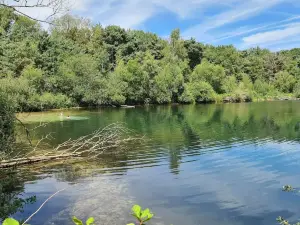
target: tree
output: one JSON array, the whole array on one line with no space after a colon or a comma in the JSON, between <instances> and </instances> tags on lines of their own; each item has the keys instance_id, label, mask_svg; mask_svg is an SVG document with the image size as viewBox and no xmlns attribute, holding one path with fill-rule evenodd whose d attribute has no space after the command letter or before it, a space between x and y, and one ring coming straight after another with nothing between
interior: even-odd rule
<instances>
[{"instance_id":1,"label":"tree","mask_svg":"<svg viewBox=\"0 0 300 225\"><path fill-rule=\"evenodd\" d=\"M176 100L179 94L180 88L182 87L183 83L183 77L182 72L179 66L171 64L166 64L168 65L165 65L154 79L155 81L154 91L155 95L154 97L158 103L169 103Z\"/></svg>"},{"instance_id":2,"label":"tree","mask_svg":"<svg viewBox=\"0 0 300 225\"><path fill-rule=\"evenodd\" d=\"M265 68L264 79L265 80L270 83L275 81L275 76L278 72L282 71L285 66L285 57L281 55L278 53L270 53L264 56L264 63L265 61L264 68Z\"/></svg>"},{"instance_id":3,"label":"tree","mask_svg":"<svg viewBox=\"0 0 300 225\"><path fill-rule=\"evenodd\" d=\"M237 79L239 75L242 71L243 61L240 53L234 46L230 45L228 46L220 46L216 47L212 46L207 46L204 51L204 58L209 62L213 64L222 66L224 69L227 76L231 75L236 76Z\"/></svg>"},{"instance_id":4,"label":"tree","mask_svg":"<svg viewBox=\"0 0 300 225\"><path fill-rule=\"evenodd\" d=\"M258 79L257 79L254 84L254 89L258 94L262 96L266 96L268 94L270 87L271 86L267 83Z\"/></svg>"},{"instance_id":5,"label":"tree","mask_svg":"<svg viewBox=\"0 0 300 225\"><path fill-rule=\"evenodd\" d=\"M104 29L103 36L103 40L105 44L105 46L109 55L110 63L111 63L114 65L115 65L116 59L116 54L119 49L119 47L127 43L128 39L126 31L118 26L108 26Z\"/></svg>"},{"instance_id":6,"label":"tree","mask_svg":"<svg viewBox=\"0 0 300 225\"><path fill-rule=\"evenodd\" d=\"M300 83L296 83L298 84L295 84L294 89L294 94L296 98L300 98Z\"/></svg>"},{"instance_id":7,"label":"tree","mask_svg":"<svg viewBox=\"0 0 300 225\"><path fill-rule=\"evenodd\" d=\"M202 81L198 81L200 82L193 82L188 84L190 92L191 92L194 98L197 103L203 103L214 102L215 100L215 92L212 87L208 82Z\"/></svg>"},{"instance_id":8,"label":"tree","mask_svg":"<svg viewBox=\"0 0 300 225\"><path fill-rule=\"evenodd\" d=\"M189 61L189 65L191 70L192 70L199 64L200 64L203 57L203 45L200 43L196 42L196 40L192 38L189 40L185 40L184 43L184 47L186 48Z\"/></svg>"},{"instance_id":9,"label":"tree","mask_svg":"<svg viewBox=\"0 0 300 225\"><path fill-rule=\"evenodd\" d=\"M224 79L222 86L222 91L225 93L232 93L236 88L237 90L237 81L235 77L233 76L231 76L226 79Z\"/></svg>"},{"instance_id":10,"label":"tree","mask_svg":"<svg viewBox=\"0 0 300 225\"><path fill-rule=\"evenodd\" d=\"M4 90L0 89L0 106L1 104L0 111L0 160L2 160L4 155L6 152L10 152L13 148L15 141L15 135L14 137L15 132L14 128L15 116L14 118L15 107L13 103L11 101L11 97L7 95L7 94Z\"/></svg>"},{"instance_id":11,"label":"tree","mask_svg":"<svg viewBox=\"0 0 300 225\"><path fill-rule=\"evenodd\" d=\"M295 84L296 83L296 79L291 75L287 72L285 71L281 71L277 73L276 72L275 79L274 84L275 82L275 87L279 90L283 92L288 93L292 92Z\"/></svg>"},{"instance_id":12,"label":"tree","mask_svg":"<svg viewBox=\"0 0 300 225\"><path fill-rule=\"evenodd\" d=\"M193 82L204 81L209 83L214 89L217 93L221 93L222 91L222 82L224 81L225 77L225 73L224 69L220 66L216 65L214 65L206 61L203 61L202 63L196 66L192 74L191 73L190 81Z\"/></svg>"}]
</instances>

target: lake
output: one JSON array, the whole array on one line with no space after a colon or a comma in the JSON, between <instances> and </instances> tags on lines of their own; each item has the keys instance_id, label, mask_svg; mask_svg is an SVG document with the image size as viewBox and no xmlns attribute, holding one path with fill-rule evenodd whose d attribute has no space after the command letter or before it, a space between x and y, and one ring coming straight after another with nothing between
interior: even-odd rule
<instances>
[{"instance_id":1,"label":"lake","mask_svg":"<svg viewBox=\"0 0 300 225\"><path fill-rule=\"evenodd\" d=\"M96 220L96 224L125 224L133 221L130 215L131 206L136 203L144 207L148 207L156 214L151 224L178 225L182 224L239 225L265 225L276 224L276 217L282 216L296 223L300 215L300 196L296 193L287 193L282 191L282 185L290 184L295 187L300 187L300 101L282 101L280 102L268 102L229 104L193 105L154 106L123 109L105 108L94 110L78 110L64 111L64 115L69 115L73 119L60 121L54 118L59 117L60 111L39 113L22 114L23 119L33 127L41 121L49 122L46 126L38 128L37 139L52 131L53 138L49 143L54 146L66 140L88 134L99 128L115 122L124 122L127 127L142 135L148 140L144 144L132 145L130 150L114 154L107 153L97 160L90 161L55 163L49 166L42 164L23 168L18 173L24 176L24 197L36 195L37 200L34 204L25 206L24 212L15 213L14 218L23 219L35 211L44 200L61 188L68 187L68 189L51 199L41 211L30 221L30 225L55 224L72 224L70 217L75 215L83 220L92 215Z\"/></svg>"}]
</instances>

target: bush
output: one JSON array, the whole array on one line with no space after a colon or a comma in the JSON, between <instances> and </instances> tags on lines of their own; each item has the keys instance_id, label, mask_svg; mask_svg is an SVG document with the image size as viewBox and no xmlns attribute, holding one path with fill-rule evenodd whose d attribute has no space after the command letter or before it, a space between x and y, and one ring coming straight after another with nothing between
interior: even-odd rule
<instances>
[{"instance_id":1,"label":"bush","mask_svg":"<svg viewBox=\"0 0 300 225\"><path fill-rule=\"evenodd\" d=\"M17 111L28 111L29 109L27 99L35 93L35 91L32 87L31 88L27 79L23 77L19 78L15 78L10 77L6 78L0 79L0 90L4 93L6 93L7 97L9 97L11 102Z\"/></svg>"},{"instance_id":2,"label":"bush","mask_svg":"<svg viewBox=\"0 0 300 225\"><path fill-rule=\"evenodd\" d=\"M184 86L184 90L182 94L180 95L179 100L180 103L185 103L185 104L189 103L193 103L194 102L194 98L193 95L190 90L189 86L185 84Z\"/></svg>"},{"instance_id":3,"label":"bush","mask_svg":"<svg viewBox=\"0 0 300 225\"><path fill-rule=\"evenodd\" d=\"M3 153L10 151L12 148L15 140L14 131L14 123L15 119L14 114L14 109L15 111L13 104L10 100L9 96L5 93L0 90L0 142L0 160L3 159Z\"/></svg>"},{"instance_id":4,"label":"bush","mask_svg":"<svg viewBox=\"0 0 300 225\"><path fill-rule=\"evenodd\" d=\"M74 106L74 103L72 103L71 99L64 95L60 93L58 94L54 94L46 92L41 95L36 94L31 97L28 102L29 107L32 109L37 110L54 109L61 108L65 108L69 107Z\"/></svg>"},{"instance_id":5,"label":"bush","mask_svg":"<svg viewBox=\"0 0 300 225\"><path fill-rule=\"evenodd\" d=\"M226 93L230 93L234 91L237 87L237 81L235 77L233 76L229 76L231 77L227 77L224 81L222 85L222 91Z\"/></svg>"},{"instance_id":6,"label":"bush","mask_svg":"<svg viewBox=\"0 0 300 225\"><path fill-rule=\"evenodd\" d=\"M295 97L298 98L300 98L300 83L297 83L294 87L294 92L293 92Z\"/></svg>"},{"instance_id":7,"label":"bush","mask_svg":"<svg viewBox=\"0 0 300 225\"><path fill-rule=\"evenodd\" d=\"M270 89L270 85L265 82L261 81L262 80L257 79L254 84L254 90L261 96L266 96L268 93Z\"/></svg>"},{"instance_id":8,"label":"bush","mask_svg":"<svg viewBox=\"0 0 300 225\"><path fill-rule=\"evenodd\" d=\"M202 81L203 82L199 82L189 83L188 85L191 92L194 98L197 103L202 103L215 102L215 96L216 94L214 90L210 84L206 82Z\"/></svg>"},{"instance_id":9,"label":"bush","mask_svg":"<svg viewBox=\"0 0 300 225\"><path fill-rule=\"evenodd\" d=\"M222 82L226 79L225 74L224 68L221 66L212 64L206 61L205 61L200 64L196 66L192 74L191 75L191 82L195 82L204 81L209 83L217 93L221 93L223 91L222 88Z\"/></svg>"},{"instance_id":10,"label":"bush","mask_svg":"<svg viewBox=\"0 0 300 225\"><path fill-rule=\"evenodd\" d=\"M287 72L285 71L281 71L275 74L275 80L274 84L276 88L280 91L285 93L289 93L293 91L293 88L296 82L295 78Z\"/></svg>"}]
</instances>

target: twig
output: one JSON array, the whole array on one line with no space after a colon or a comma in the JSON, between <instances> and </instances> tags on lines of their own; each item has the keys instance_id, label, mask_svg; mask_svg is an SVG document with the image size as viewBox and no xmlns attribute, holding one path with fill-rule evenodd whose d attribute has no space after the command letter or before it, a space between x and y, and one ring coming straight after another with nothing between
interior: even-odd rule
<instances>
[{"instance_id":1,"label":"twig","mask_svg":"<svg viewBox=\"0 0 300 225\"><path fill-rule=\"evenodd\" d=\"M63 188L65 189L62 189L58 191L53 194L43 202L39 208L25 220L22 224L23 225L25 225L34 215L38 213L47 202L56 195L61 192L67 189L68 188Z\"/></svg>"}]
</instances>

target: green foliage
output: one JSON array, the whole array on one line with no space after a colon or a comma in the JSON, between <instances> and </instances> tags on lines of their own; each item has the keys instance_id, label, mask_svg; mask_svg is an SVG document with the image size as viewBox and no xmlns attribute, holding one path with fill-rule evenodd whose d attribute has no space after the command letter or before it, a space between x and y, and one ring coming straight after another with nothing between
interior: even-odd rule
<instances>
[{"instance_id":1,"label":"green foliage","mask_svg":"<svg viewBox=\"0 0 300 225\"><path fill-rule=\"evenodd\" d=\"M28 104L32 110L33 109L39 111L47 109L60 108L70 107L74 105L70 99L66 96L60 93L56 94L54 94L47 92L45 92L41 95L35 94L31 96L29 100L28 99Z\"/></svg>"},{"instance_id":2,"label":"green foliage","mask_svg":"<svg viewBox=\"0 0 300 225\"><path fill-rule=\"evenodd\" d=\"M285 71L281 71L277 73L276 72L275 79L275 87L279 90L285 93L289 93L293 91L293 88L296 82L296 79L291 75L287 72Z\"/></svg>"},{"instance_id":3,"label":"green foliage","mask_svg":"<svg viewBox=\"0 0 300 225\"><path fill-rule=\"evenodd\" d=\"M15 108L9 96L4 92L0 90L0 106L1 104L0 111L0 160L1 160L3 156L2 154L6 152L10 152L10 151L14 146L15 140L14 133L15 135L14 123L15 119L14 114Z\"/></svg>"},{"instance_id":4,"label":"green foliage","mask_svg":"<svg viewBox=\"0 0 300 225\"><path fill-rule=\"evenodd\" d=\"M74 216L73 215L72 220L74 223L74 224L79 225L94 225L94 219L95 218L91 217L87 219L85 224L79 219Z\"/></svg>"},{"instance_id":5,"label":"green foliage","mask_svg":"<svg viewBox=\"0 0 300 225\"><path fill-rule=\"evenodd\" d=\"M12 218L8 218L4 220L2 224L5 225L19 225L19 222L16 220Z\"/></svg>"},{"instance_id":6,"label":"green foliage","mask_svg":"<svg viewBox=\"0 0 300 225\"><path fill-rule=\"evenodd\" d=\"M24 184L25 180L19 175L17 171L10 169L12 170L2 170L1 172L0 187L0 220L4 220L17 212L23 212L24 205L31 204L35 202L36 202L36 197L34 196L26 198L23 198L21 194L24 190Z\"/></svg>"},{"instance_id":7,"label":"green foliage","mask_svg":"<svg viewBox=\"0 0 300 225\"><path fill-rule=\"evenodd\" d=\"M155 96L155 100L159 103L169 103L176 99L177 95L178 97L179 89L182 87L184 78L183 77L181 68L179 66L169 63L162 68L162 69L154 79Z\"/></svg>"},{"instance_id":8,"label":"green foliage","mask_svg":"<svg viewBox=\"0 0 300 225\"><path fill-rule=\"evenodd\" d=\"M193 82L204 81L209 83L217 93L221 93L222 91L222 83L225 79L225 73L224 69L220 66L216 65L214 65L206 61L205 61L200 64L196 66L192 74L191 75L190 81Z\"/></svg>"},{"instance_id":9,"label":"green foliage","mask_svg":"<svg viewBox=\"0 0 300 225\"><path fill-rule=\"evenodd\" d=\"M259 94L263 96L266 96L268 93L270 89L270 85L265 82L264 82L260 80L256 80L254 84L254 90Z\"/></svg>"},{"instance_id":10,"label":"green foliage","mask_svg":"<svg viewBox=\"0 0 300 225\"><path fill-rule=\"evenodd\" d=\"M300 63L299 48L275 53L265 49L256 48L240 51L232 46L215 46L201 44L194 39L183 40L179 29L172 30L168 40L162 39L155 34L137 30L126 30L118 26L111 25L104 28L100 25L93 25L89 19L79 17L68 14L54 20L49 32L45 32L37 22L15 13L9 9L0 7L0 89L7 93L11 98L18 111L41 110L60 107L110 105L156 103L160 104L176 102L189 103L207 101L215 101L216 97L220 100L224 96L234 99L243 99L246 95L250 98L254 96L260 99L269 98L275 98L292 93L296 96L300 96L299 85L295 83L300 77ZM213 89L214 94L209 86L201 82L207 82Z\"/></svg>"},{"instance_id":11,"label":"green foliage","mask_svg":"<svg viewBox=\"0 0 300 225\"><path fill-rule=\"evenodd\" d=\"M138 221L140 225L145 225L145 221L146 222L152 219L154 215L153 212L152 214L148 208L144 210L142 210L142 208L138 205L134 205L132 208L132 213L133 217L135 217ZM129 225L131 224L126 224Z\"/></svg>"},{"instance_id":12,"label":"green foliage","mask_svg":"<svg viewBox=\"0 0 300 225\"><path fill-rule=\"evenodd\" d=\"M296 83L294 87L294 92L293 92L296 98L300 98L300 83Z\"/></svg>"},{"instance_id":13,"label":"green foliage","mask_svg":"<svg viewBox=\"0 0 300 225\"><path fill-rule=\"evenodd\" d=\"M188 84L189 89L196 103L205 103L214 102L216 93L215 92L210 84L204 81L200 81L198 82L193 82Z\"/></svg>"},{"instance_id":14,"label":"green foliage","mask_svg":"<svg viewBox=\"0 0 300 225\"><path fill-rule=\"evenodd\" d=\"M222 88L223 92L226 93L232 93L236 88L237 90L237 86L238 86L236 78L233 76L231 76L229 77L223 81Z\"/></svg>"},{"instance_id":15,"label":"green foliage","mask_svg":"<svg viewBox=\"0 0 300 225\"><path fill-rule=\"evenodd\" d=\"M296 190L290 185L286 185L284 186L283 186L282 190L286 192L290 192Z\"/></svg>"}]
</instances>

